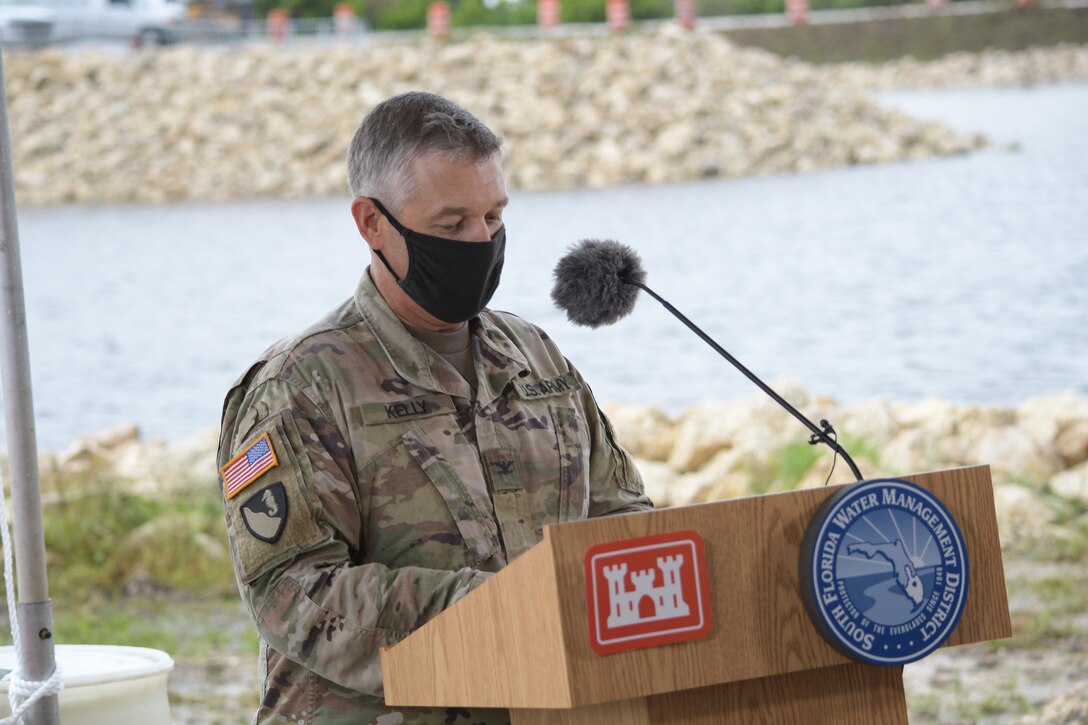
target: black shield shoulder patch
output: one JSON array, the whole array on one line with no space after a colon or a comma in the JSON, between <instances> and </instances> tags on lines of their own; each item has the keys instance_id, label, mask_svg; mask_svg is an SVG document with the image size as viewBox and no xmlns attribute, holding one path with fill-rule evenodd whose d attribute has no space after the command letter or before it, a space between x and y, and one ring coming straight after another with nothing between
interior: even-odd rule
<instances>
[{"instance_id":1,"label":"black shield shoulder patch","mask_svg":"<svg viewBox=\"0 0 1088 725\"><path fill-rule=\"evenodd\" d=\"M288 515L288 501L283 482L277 482L261 489L249 497L241 506L241 517L246 528L255 538L270 543L276 543L284 531Z\"/></svg>"}]
</instances>

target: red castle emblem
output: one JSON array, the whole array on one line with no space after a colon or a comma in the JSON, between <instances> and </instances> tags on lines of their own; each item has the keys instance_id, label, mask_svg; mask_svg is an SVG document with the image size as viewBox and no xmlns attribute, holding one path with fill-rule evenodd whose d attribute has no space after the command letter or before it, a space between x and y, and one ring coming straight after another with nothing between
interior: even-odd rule
<instances>
[{"instance_id":1,"label":"red castle emblem","mask_svg":"<svg viewBox=\"0 0 1088 725\"><path fill-rule=\"evenodd\" d=\"M703 542L695 531L683 531L596 545L588 550L584 558L591 648L600 655L703 638L710 632L711 621Z\"/></svg>"}]
</instances>

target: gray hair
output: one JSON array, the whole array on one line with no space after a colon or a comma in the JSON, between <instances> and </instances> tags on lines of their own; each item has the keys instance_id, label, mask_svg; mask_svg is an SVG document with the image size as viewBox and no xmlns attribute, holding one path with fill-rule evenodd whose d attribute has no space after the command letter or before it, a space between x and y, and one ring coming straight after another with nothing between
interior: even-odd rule
<instances>
[{"instance_id":1,"label":"gray hair","mask_svg":"<svg viewBox=\"0 0 1088 725\"><path fill-rule=\"evenodd\" d=\"M354 135L348 154L348 186L354 197L364 196L376 198L392 210L400 210L412 195L414 184L409 167L416 157L425 153L440 153L448 156L484 160L498 156L503 140L467 110L436 94L423 92L409 92L389 99L379 104L365 117Z\"/></svg>"}]
</instances>

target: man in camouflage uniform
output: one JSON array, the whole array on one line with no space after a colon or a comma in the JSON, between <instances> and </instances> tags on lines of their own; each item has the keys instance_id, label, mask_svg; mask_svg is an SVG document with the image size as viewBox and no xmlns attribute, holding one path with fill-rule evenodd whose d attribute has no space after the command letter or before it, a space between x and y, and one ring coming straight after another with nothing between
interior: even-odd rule
<instances>
[{"instance_id":1,"label":"man in camouflage uniform","mask_svg":"<svg viewBox=\"0 0 1088 725\"><path fill-rule=\"evenodd\" d=\"M433 94L411 93L384 102L363 120L348 155L353 217L373 256L353 297L301 334L275 344L235 383L224 404L219 456L227 523L240 593L260 633L261 704L254 721L297 723L507 723L507 711L385 706L378 649L395 644L541 540L545 524L650 509L638 474L584 382L544 332L514 315L482 309L498 280L506 236L501 217L507 198L499 160L500 140L467 111Z\"/></svg>"}]
</instances>

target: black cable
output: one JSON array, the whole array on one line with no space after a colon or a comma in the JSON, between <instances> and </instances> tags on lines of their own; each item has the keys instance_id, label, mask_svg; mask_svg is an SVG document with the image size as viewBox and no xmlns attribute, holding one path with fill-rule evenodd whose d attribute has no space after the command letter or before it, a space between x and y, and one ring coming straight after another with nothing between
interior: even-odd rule
<instances>
[{"instance_id":1,"label":"black cable","mask_svg":"<svg viewBox=\"0 0 1088 725\"><path fill-rule=\"evenodd\" d=\"M833 453L833 457L830 469L824 484L825 488L829 484L835 469L838 457L838 452L836 449ZM829 422L825 420L821 420L821 424L825 424L830 431L830 434L837 443L837 434L831 426ZM815 445L822 441L813 436L812 436L809 441L810 445Z\"/></svg>"},{"instance_id":2,"label":"black cable","mask_svg":"<svg viewBox=\"0 0 1088 725\"><path fill-rule=\"evenodd\" d=\"M749 379L804 425L811 430L813 434L809 442L814 445L819 442L826 444L838 455L842 456L849 466L857 481L862 481L863 477L850 455L837 441L837 435L828 420L821 420L823 429L819 428L755 375L666 300L642 283L626 279L622 279L626 283L638 287L657 300L669 311Z\"/></svg>"}]
</instances>

